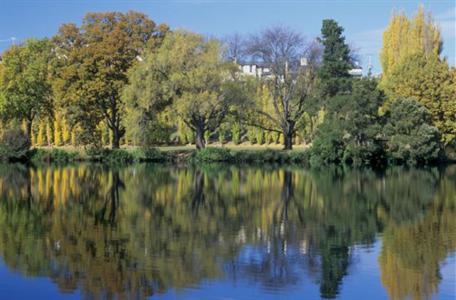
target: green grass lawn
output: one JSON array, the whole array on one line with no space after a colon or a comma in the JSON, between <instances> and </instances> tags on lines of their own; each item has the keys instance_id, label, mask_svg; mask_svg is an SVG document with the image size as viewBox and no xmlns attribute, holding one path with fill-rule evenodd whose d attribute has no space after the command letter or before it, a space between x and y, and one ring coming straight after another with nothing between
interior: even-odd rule
<instances>
[{"instance_id":1,"label":"green grass lawn","mask_svg":"<svg viewBox=\"0 0 456 300\"><path fill-rule=\"evenodd\" d=\"M259 145L253 145L246 143L236 145L232 143L228 143L223 145L216 143L207 145L207 147L223 147L235 151L239 151L250 150L254 151L270 149L277 150L281 150L284 146L279 144ZM195 145L183 145L181 146L162 146L158 147L159 150L164 151L174 151L191 150L195 150ZM296 145L292 147L295 150L305 150L309 145Z\"/></svg>"},{"instance_id":2,"label":"green grass lawn","mask_svg":"<svg viewBox=\"0 0 456 300\"><path fill-rule=\"evenodd\" d=\"M283 145L279 144L258 145L254 145L247 143L243 143L238 145L231 143L221 145L220 143L213 143L206 146L209 147L221 147L226 148L233 151L243 151L248 150L255 151L264 150L268 149L279 150L283 149ZM183 151L194 150L196 149L195 145L188 144L190 145L180 145L176 146L172 145L168 146L159 146L156 148L162 151ZM49 150L54 149L59 149L67 151L82 152L84 148L75 146L67 145L69 146L59 146L55 147L51 146L46 146L36 147L36 148ZM294 145L292 150L303 150L308 149L309 145L301 145ZM122 149L129 150L133 150L137 148L133 146L121 146Z\"/></svg>"}]
</instances>

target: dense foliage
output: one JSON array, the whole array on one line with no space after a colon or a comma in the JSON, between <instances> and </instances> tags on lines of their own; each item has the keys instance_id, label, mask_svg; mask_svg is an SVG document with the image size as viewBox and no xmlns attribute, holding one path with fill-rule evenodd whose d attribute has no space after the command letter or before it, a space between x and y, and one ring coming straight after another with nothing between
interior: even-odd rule
<instances>
[{"instance_id":1,"label":"dense foliage","mask_svg":"<svg viewBox=\"0 0 456 300\"><path fill-rule=\"evenodd\" d=\"M342 34L344 29L335 21L327 18L323 23L321 31L322 37L322 43L324 47L323 60L322 65L319 71L319 75L321 80L321 95L324 97L332 97L340 93L345 93L350 91L350 76L348 72L351 69L350 52L349 46L345 42L345 38Z\"/></svg>"},{"instance_id":2,"label":"dense foliage","mask_svg":"<svg viewBox=\"0 0 456 300\"><path fill-rule=\"evenodd\" d=\"M378 113L379 108L383 103L385 98L382 92L377 89L377 82L372 79L361 79L354 82L353 87L353 92L349 95L340 95L333 98L329 104L327 115L323 123L318 129L317 134L312 150L312 165L318 165L329 163L353 163L357 165L374 163L380 163L383 158L383 153L381 131L381 118Z\"/></svg>"},{"instance_id":3,"label":"dense foliage","mask_svg":"<svg viewBox=\"0 0 456 300\"><path fill-rule=\"evenodd\" d=\"M440 31L437 24L433 20L431 14L427 14L422 6L412 19L403 14L394 14L388 26L383 35L383 45L380 56L383 72L381 80L381 87L388 96L387 106L400 97L413 97L428 109L431 115L433 125L439 129L444 145L452 144L456 137L456 92L455 69L450 69L447 60L440 57L443 46Z\"/></svg>"},{"instance_id":4,"label":"dense foliage","mask_svg":"<svg viewBox=\"0 0 456 300\"><path fill-rule=\"evenodd\" d=\"M51 59L51 53L52 45L47 39L41 40L30 39L20 46L14 46L7 50L2 57L0 72L0 112L4 120L9 120L13 119L22 120L26 123L26 127L25 131L30 143L32 139L32 126L34 121L39 117L47 117L52 114L52 98L51 88L48 78L48 65Z\"/></svg>"},{"instance_id":5,"label":"dense foliage","mask_svg":"<svg viewBox=\"0 0 456 300\"><path fill-rule=\"evenodd\" d=\"M447 62L435 55L413 54L405 59L392 70L387 81L383 81L383 88L391 100L390 103L401 97L412 97L429 110L432 122L439 130L442 135L442 141L445 145L455 140L456 136L456 83L453 78Z\"/></svg>"},{"instance_id":6,"label":"dense foliage","mask_svg":"<svg viewBox=\"0 0 456 300\"><path fill-rule=\"evenodd\" d=\"M198 149L204 148L206 143L205 134L214 132L223 122L231 107L242 98L238 90L236 74L237 69L235 65L222 60L219 43L215 40L205 41L201 35L180 31L167 35L159 49L146 54L145 62L132 72L131 79L131 85L125 90L125 97L134 116L133 121L147 127L150 120L154 121L157 112L169 106L173 117L181 119L195 134L195 142Z\"/></svg>"},{"instance_id":7,"label":"dense foliage","mask_svg":"<svg viewBox=\"0 0 456 300\"><path fill-rule=\"evenodd\" d=\"M391 109L388 115L388 120L384 128L384 133L387 140L387 152L392 160L414 164L435 161L439 158L441 147L439 142L440 136L438 129L432 125L431 119L431 115L424 106L412 99L398 99L391 105Z\"/></svg>"},{"instance_id":8,"label":"dense foliage","mask_svg":"<svg viewBox=\"0 0 456 300\"><path fill-rule=\"evenodd\" d=\"M153 21L143 14L134 12L125 13L89 13L83 20L81 28L77 28L74 24L66 24L61 27L59 33L55 38L57 59L63 60L58 77L55 81L58 93L63 99L68 109L69 114L82 129L93 133L102 120L112 132L112 148L119 148L121 139L125 133L125 128L122 121L124 114L124 105L120 96L124 86L128 81L127 72L148 47L155 47L164 33L162 28L158 28Z\"/></svg>"},{"instance_id":9,"label":"dense foliage","mask_svg":"<svg viewBox=\"0 0 456 300\"><path fill-rule=\"evenodd\" d=\"M0 161L7 161L13 159L23 159L26 155L29 148L29 139L25 132L15 125L14 127L3 128L0 132Z\"/></svg>"}]
</instances>

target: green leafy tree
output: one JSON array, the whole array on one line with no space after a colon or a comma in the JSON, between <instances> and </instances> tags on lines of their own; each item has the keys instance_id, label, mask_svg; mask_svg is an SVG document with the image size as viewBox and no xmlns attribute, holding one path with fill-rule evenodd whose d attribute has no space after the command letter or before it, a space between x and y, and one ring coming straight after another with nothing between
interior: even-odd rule
<instances>
[{"instance_id":1,"label":"green leafy tree","mask_svg":"<svg viewBox=\"0 0 456 300\"><path fill-rule=\"evenodd\" d=\"M226 62L222 59L219 42L212 40L206 41L201 35L182 31L177 31L166 36L161 47L156 51L152 51L147 54L144 63L138 64L131 74L130 79L131 83L125 91L125 98L132 115L137 124L146 124L156 117L157 112L166 108L186 124L195 133L195 142L197 149L205 148L207 134L213 132L219 127L235 104L244 97L240 91L242 84L237 78L237 69L235 65Z\"/></svg>"},{"instance_id":2,"label":"green leafy tree","mask_svg":"<svg viewBox=\"0 0 456 300\"><path fill-rule=\"evenodd\" d=\"M414 164L438 160L441 149L439 140L440 136L438 129L432 125L431 116L425 107L413 99L408 99L402 98L397 100L392 104L389 112L387 124L385 125L384 132L387 139L387 154L395 161Z\"/></svg>"},{"instance_id":3,"label":"green leafy tree","mask_svg":"<svg viewBox=\"0 0 456 300\"><path fill-rule=\"evenodd\" d=\"M48 78L48 65L51 60L52 54L52 44L46 39L41 40L29 39L24 44L13 46L4 53L2 57L2 66L0 70L0 110L5 120L15 119L26 122L26 136L31 143L32 131L32 125L38 116L49 116L52 112L52 90Z\"/></svg>"},{"instance_id":4,"label":"green leafy tree","mask_svg":"<svg viewBox=\"0 0 456 300\"><path fill-rule=\"evenodd\" d=\"M343 162L357 164L364 164L375 163L382 159L381 123L381 119L378 112L385 99L384 95L377 87L377 82L373 79L366 78L354 81L352 95L341 95L334 97L327 107L327 114L322 124L317 130L317 135L312 147L312 160L314 165L318 165L328 163L338 163Z\"/></svg>"},{"instance_id":5,"label":"green leafy tree","mask_svg":"<svg viewBox=\"0 0 456 300\"><path fill-rule=\"evenodd\" d=\"M320 84L320 91L322 96L326 98L332 97L340 93L345 93L350 91L351 82L349 73L348 72L352 66L349 47L345 42L345 38L342 34L344 30L335 20L329 19L325 19L323 22L321 32L321 42L324 47L322 62L319 72Z\"/></svg>"},{"instance_id":6,"label":"green leafy tree","mask_svg":"<svg viewBox=\"0 0 456 300\"><path fill-rule=\"evenodd\" d=\"M30 141L24 132L20 127L19 124L14 124L18 121L12 122L13 124L3 125L0 131L0 161L5 161L17 159L24 159L26 155L30 145Z\"/></svg>"},{"instance_id":7,"label":"green leafy tree","mask_svg":"<svg viewBox=\"0 0 456 300\"><path fill-rule=\"evenodd\" d=\"M89 13L85 17L80 28L73 24L63 25L55 39L58 56L63 66L60 72L60 79L57 85L67 107L67 111L74 122L79 124L88 131L93 131L100 122L104 121L112 133L112 148L119 148L120 142L125 133L125 128L123 124L124 110L124 104L120 95L128 81L127 70L137 62L141 60L145 49L149 47L155 48L167 30L166 26L158 26L144 14L131 11L126 13L109 12L105 13Z\"/></svg>"}]
</instances>

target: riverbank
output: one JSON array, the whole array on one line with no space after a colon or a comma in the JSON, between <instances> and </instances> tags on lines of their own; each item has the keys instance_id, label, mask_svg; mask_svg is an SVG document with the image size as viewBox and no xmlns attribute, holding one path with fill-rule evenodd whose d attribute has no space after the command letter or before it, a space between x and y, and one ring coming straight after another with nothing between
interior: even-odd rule
<instances>
[{"instance_id":1,"label":"riverbank","mask_svg":"<svg viewBox=\"0 0 456 300\"><path fill-rule=\"evenodd\" d=\"M171 146L169 147L143 148L131 147L113 150L106 148L101 149L68 147L52 147L34 148L19 156L3 157L3 161L7 161L29 163L57 163L96 162L110 164L128 164L140 162L173 163L203 162L205 163L216 162L239 163L298 163L303 164L308 162L308 151L302 147L288 151L284 151L277 147L246 146L232 147L219 147L221 146L208 147L204 150L198 151L193 147L189 146Z\"/></svg>"},{"instance_id":2,"label":"riverbank","mask_svg":"<svg viewBox=\"0 0 456 300\"><path fill-rule=\"evenodd\" d=\"M316 165L312 158L312 153L310 148L301 146L296 147L292 150L283 150L274 144L272 147L262 146L240 145L231 145L227 146L213 145L197 152L194 146L189 145L187 146L170 146L149 148L131 147L126 147L119 149L99 148L55 147L42 147L29 150L19 156L6 156L0 157L0 161L40 164L60 164L84 162L93 162L102 163L110 165L125 165L144 162L181 164L186 163L230 163L234 164L251 163L259 164L264 163L289 164L297 164L315 167L321 167L323 164ZM408 164L406 163L399 163L389 160L385 157L380 157L373 167L383 167L389 165ZM440 160L433 162L432 165L441 164L451 164L456 162L446 156Z\"/></svg>"}]
</instances>

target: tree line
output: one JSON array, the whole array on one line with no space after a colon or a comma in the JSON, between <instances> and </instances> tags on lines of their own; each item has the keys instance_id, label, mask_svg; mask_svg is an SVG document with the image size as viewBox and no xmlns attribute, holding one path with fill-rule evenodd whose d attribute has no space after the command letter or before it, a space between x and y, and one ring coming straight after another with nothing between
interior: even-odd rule
<instances>
[{"instance_id":1,"label":"tree line","mask_svg":"<svg viewBox=\"0 0 456 300\"><path fill-rule=\"evenodd\" d=\"M348 71L356 65L357 55L345 41L344 30L334 19L323 20L320 38L308 41L301 33L284 26L273 26L257 33L246 36L235 34L222 39L208 38L196 33L170 29L166 24L157 24L140 12L88 13L80 24L63 24L52 38L27 40L4 51L0 67L0 111L2 122L2 141L13 146L37 146L90 145L101 147L110 144L114 150L122 145L149 146L164 144L195 144L197 149L202 149L210 142L238 144L245 141L258 144L281 143L287 151L297 144L311 145L311 157L316 164L335 162L370 163L388 158L397 161L424 162L435 160L442 156L442 149L453 149L456 131L456 72L441 55L443 44L439 30L431 16L421 7L412 19L401 13L394 13L383 35L383 45L380 56L383 72L380 77L353 78ZM246 76L238 66L247 61L263 67L265 71L261 76Z\"/></svg>"}]
</instances>

